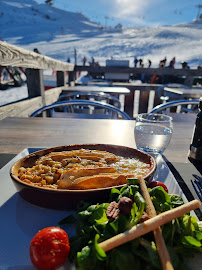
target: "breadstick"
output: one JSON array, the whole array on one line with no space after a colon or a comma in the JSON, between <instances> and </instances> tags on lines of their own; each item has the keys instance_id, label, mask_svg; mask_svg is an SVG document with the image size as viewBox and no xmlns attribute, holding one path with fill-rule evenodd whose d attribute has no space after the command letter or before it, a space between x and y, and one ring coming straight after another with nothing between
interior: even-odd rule
<instances>
[{"instance_id":1,"label":"breadstick","mask_svg":"<svg viewBox=\"0 0 202 270\"><path fill-rule=\"evenodd\" d=\"M159 227L153 231L154 236L158 252L161 262L163 269L164 270L174 270L174 269L171 262L169 253L168 252L164 239L162 235L161 228ZM145 181L143 177L139 177L140 189L141 187L142 194L146 202L146 211L150 219L151 218L157 216L156 211L150 197Z\"/></svg>"},{"instance_id":2,"label":"breadstick","mask_svg":"<svg viewBox=\"0 0 202 270\"><path fill-rule=\"evenodd\" d=\"M191 211L200 207L201 203L197 200L193 200L193 201L187 203L176 208L169 210L158 215L146 221L131 228L131 229L106 240L100 243L99 244L100 247L106 252L129 241L130 241L156 229L160 226L164 225L172 220L177 218Z\"/></svg>"}]
</instances>

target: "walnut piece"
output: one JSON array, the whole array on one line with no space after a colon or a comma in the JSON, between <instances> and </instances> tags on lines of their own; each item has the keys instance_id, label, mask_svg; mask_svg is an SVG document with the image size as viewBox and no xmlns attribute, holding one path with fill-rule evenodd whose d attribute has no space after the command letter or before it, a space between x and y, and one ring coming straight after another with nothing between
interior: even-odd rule
<instances>
[{"instance_id":1,"label":"walnut piece","mask_svg":"<svg viewBox=\"0 0 202 270\"><path fill-rule=\"evenodd\" d=\"M129 214L131 210L133 203L132 199L131 199L127 197L123 197L119 200L118 205L118 207L121 213L124 214Z\"/></svg>"},{"instance_id":2,"label":"walnut piece","mask_svg":"<svg viewBox=\"0 0 202 270\"><path fill-rule=\"evenodd\" d=\"M118 216L120 211L118 207L118 204L114 201L110 203L107 209L106 214L107 218L111 221L114 221Z\"/></svg>"}]
</instances>

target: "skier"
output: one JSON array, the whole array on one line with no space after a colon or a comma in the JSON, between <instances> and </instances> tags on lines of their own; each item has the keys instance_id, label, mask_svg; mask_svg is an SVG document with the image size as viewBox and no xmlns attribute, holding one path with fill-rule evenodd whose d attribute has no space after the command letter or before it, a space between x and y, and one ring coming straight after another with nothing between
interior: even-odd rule
<instances>
[{"instance_id":1,"label":"skier","mask_svg":"<svg viewBox=\"0 0 202 270\"><path fill-rule=\"evenodd\" d=\"M86 63L86 57L84 56L82 60L83 64L84 67Z\"/></svg>"},{"instance_id":2,"label":"skier","mask_svg":"<svg viewBox=\"0 0 202 270\"><path fill-rule=\"evenodd\" d=\"M134 60L134 67L137 67L138 61L138 60L135 55Z\"/></svg>"}]
</instances>

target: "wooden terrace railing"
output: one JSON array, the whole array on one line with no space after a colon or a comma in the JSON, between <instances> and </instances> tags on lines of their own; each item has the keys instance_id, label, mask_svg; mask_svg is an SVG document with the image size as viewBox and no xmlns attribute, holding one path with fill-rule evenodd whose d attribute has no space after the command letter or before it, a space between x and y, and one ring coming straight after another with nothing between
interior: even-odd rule
<instances>
[{"instance_id":1,"label":"wooden terrace railing","mask_svg":"<svg viewBox=\"0 0 202 270\"><path fill-rule=\"evenodd\" d=\"M28 92L28 99L26 100L16 102L12 104L0 107L0 119L10 116L18 116L27 117L33 112L43 106L48 105L56 101L64 88L66 83L65 78L65 72L74 70L74 65L69 63L62 62L46 56L33 52L24 49L17 46L12 45L5 42L0 42L0 65L4 67L5 66L21 67L26 69L27 84ZM49 70L47 69L57 70L57 88L49 89L51 90L44 91L44 87L43 70Z\"/></svg>"}]
</instances>

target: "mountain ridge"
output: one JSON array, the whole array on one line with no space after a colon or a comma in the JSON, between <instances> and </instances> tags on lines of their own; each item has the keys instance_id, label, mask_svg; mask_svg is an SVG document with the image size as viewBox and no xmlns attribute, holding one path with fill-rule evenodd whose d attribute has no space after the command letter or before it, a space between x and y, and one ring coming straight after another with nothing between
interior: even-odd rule
<instances>
[{"instance_id":1,"label":"mountain ridge","mask_svg":"<svg viewBox=\"0 0 202 270\"><path fill-rule=\"evenodd\" d=\"M100 64L105 64L105 60L112 57L115 59L128 59L132 66L134 57L143 58L146 67L149 58L152 62L152 67L158 66L159 60L166 56L168 61L175 56L177 61L176 65L180 66L180 62L187 61L191 67L195 68L199 65L202 65L202 30L202 25L201 21L195 21L188 23L184 23L172 26L148 27L136 27L123 29L121 28L106 28L98 24L92 22L81 13L74 13L44 4L40 4L33 0L1 0L0 5L0 22L1 30L0 35L2 40L15 45L31 50L37 47L41 53L59 60L66 61L69 56L73 62L76 50L78 61L81 65L84 54L89 62L93 56Z\"/></svg>"}]
</instances>

